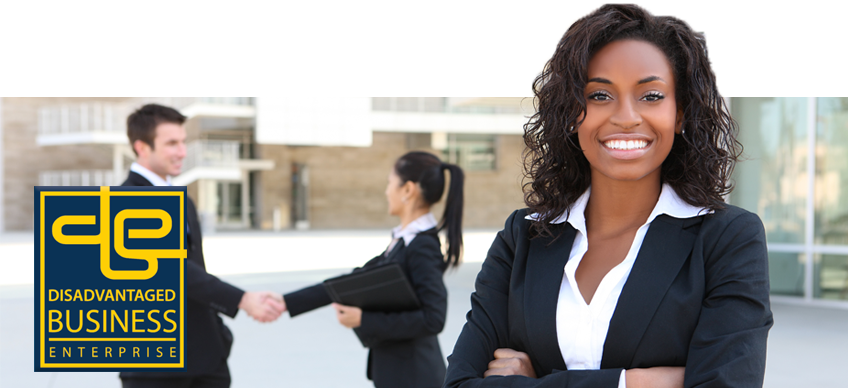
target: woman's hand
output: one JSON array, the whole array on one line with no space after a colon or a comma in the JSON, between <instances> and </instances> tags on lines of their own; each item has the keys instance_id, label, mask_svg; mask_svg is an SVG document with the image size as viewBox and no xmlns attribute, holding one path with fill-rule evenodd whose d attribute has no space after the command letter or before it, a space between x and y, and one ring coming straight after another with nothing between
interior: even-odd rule
<instances>
[{"instance_id":1,"label":"woman's hand","mask_svg":"<svg viewBox=\"0 0 848 388\"><path fill-rule=\"evenodd\" d=\"M362 310L360 308L351 306L347 306L335 303L332 303L333 308L336 310L336 315L339 323L346 327L351 329L359 327L361 323Z\"/></svg>"},{"instance_id":2,"label":"woman's hand","mask_svg":"<svg viewBox=\"0 0 848 388\"><path fill-rule=\"evenodd\" d=\"M639 368L626 370L625 375L626 384L627 388L683 388L685 367L652 367L650 368Z\"/></svg>"},{"instance_id":3,"label":"woman's hand","mask_svg":"<svg viewBox=\"0 0 848 388\"><path fill-rule=\"evenodd\" d=\"M495 375L505 376L510 375L519 375L533 378L537 377L531 362L529 356L525 353L507 348L499 348L494 353L495 359L488 364L488 370L484 373L484 377Z\"/></svg>"}]
</instances>

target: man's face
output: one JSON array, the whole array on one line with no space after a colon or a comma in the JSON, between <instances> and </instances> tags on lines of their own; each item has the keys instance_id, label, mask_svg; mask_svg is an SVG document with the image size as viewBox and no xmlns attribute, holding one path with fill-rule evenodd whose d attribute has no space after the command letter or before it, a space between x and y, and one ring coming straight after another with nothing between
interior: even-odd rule
<instances>
[{"instance_id":1,"label":"man's face","mask_svg":"<svg viewBox=\"0 0 848 388\"><path fill-rule=\"evenodd\" d=\"M154 147L151 149L148 145L143 143L139 145L139 163L158 175L164 178L167 176L175 176L180 174L183 160L186 156L186 132L182 125L171 123L160 123L155 130Z\"/></svg>"}]
</instances>

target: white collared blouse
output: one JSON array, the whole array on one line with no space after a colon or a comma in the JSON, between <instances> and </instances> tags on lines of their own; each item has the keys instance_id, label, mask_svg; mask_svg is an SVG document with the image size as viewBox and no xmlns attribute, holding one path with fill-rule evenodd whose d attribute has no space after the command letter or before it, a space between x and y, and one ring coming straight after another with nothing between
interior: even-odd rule
<instances>
[{"instance_id":1,"label":"white collared blouse","mask_svg":"<svg viewBox=\"0 0 848 388\"><path fill-rule=\"evenodd\" d=\"M404 228L401 224L392 229L392 233L393 239L386 251L387 255L393 249L398 241L402 238L404 241L405 246L408 246L412 240L416 237L418 233L431 229L439 224L433 214L428 212L427 214L423 215L409 223Z\"/></svg>"},{"instance_id":2,"label":"white collared blouse","mask_svg":"<svg viewBox=\"0 0 848 388\"><path fill-rule=\"evenodd\" d=\"M587 304L579 290L575 277L576 270L588 249L588 242L584 212L592 189L588 189L572 205L569 212L555 219L550 223L559 224L567 221L576 231L574 241L565 267L557 304L556 321L558 343L564 362L569 370L600 369L604 345L610 322L622 290L635 262L645 236L651 223L657 216L664 214L677 218L690 218L709 213L707 209L695 207L682 200L670 185L664 183L657 203L645 223L638 229L633 242L623 261L614 267L603 277L591 301ZM626 388L625 371L622 371L619 382L619 388ZM526 218L532 220L538 219L538 214L530 214Z\"/></svg>"}]
</instances>

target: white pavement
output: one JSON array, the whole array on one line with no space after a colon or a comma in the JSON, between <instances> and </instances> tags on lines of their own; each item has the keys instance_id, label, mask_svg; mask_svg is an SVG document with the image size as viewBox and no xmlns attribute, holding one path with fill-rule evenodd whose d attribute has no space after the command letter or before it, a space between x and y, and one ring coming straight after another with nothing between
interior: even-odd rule
<instances>
[{"instance_id":1,"label":"white pavement","mask_svg":"<svg viewBox=\"0 0 848 388\"><path fill-rule=\"evenodd\" d=\"M390 241L390 230L330 230L326 231L285 231L281 232L253 231L217 233L204 237L204 255L208 272L218 275L269 273L336 268L352 268L361 265L384 250ZM0 233L0 285L34 284L34 249L32 232ZM467 262L482 262L498 230L465 230L464 235L464 257Z\"/></svg>"},{"instance_id":2,"label":"white pavement","mask_svg":"<svg viewBox=\"0 0 848 388\"><path fill-rule=\"evenodd\" d=\"M331 308L323 308L292 319L286 316L271 324L258 324L241 312L235 319L224 318L236 337L229 363L233 380L232 388L261 387L302 387L306 388L337 387L373 387L365 377L366 350L361 346L353 333L338 324ZM269 289L282 292L298 289L346 271L381 251L388 238L386 232L330 231L324 232L289 232L265 236L260 233L234 233L211 236L204 245L211 269L227 281L249 290ZM774 302L775 325L770 334L765 388L843 388L848 386L843 370L848 360L848 310L805 306ZM119 387L120 383L115 372L33 373L34 325L33 285L25 281L33 278L31 262L32 252L31 235L11 236L0 236L0 257L4 279L19 280L0 286L0 388L33 387ZM466 235L468 260L458 271L447 272L445 278L449 293L449 309L445 329L439 337L445 357L449 354L465 320L474 280L494 232L477 236ZM355 250L339 241L346 238L358 245L355 252L367 252L354 259L345 257ZM264 266L286 270L244 273ZM304 262L313 264L320 269L299 270ZM19 273L13 277L5 274L10 267ZM335 268L320 267L328 263L338 263ZM224 257L239 257L231 263ZM296 246L307 242L308 249Z\"/></svg>"}]
</instances>

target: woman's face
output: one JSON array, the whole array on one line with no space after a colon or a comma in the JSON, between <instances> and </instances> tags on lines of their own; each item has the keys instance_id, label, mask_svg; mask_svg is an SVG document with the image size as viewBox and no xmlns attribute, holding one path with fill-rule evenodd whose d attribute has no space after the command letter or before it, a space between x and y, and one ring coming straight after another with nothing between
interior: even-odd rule
<instances>
[{"instance_id":1,"label":"woman's face","mask_svg":"<svg viewBox=\"0 0 848 388\"><path fill-rule=\"evenodd\" d=\"M403 207L403 186L400 178L393 168L388 177L388 181L385 193L388 203L388 211L390 215L400 215Z\"/></svg>"},{"instance_id":2,"label":"woman's face","mask_svg":"<svg viewBox=\"0 0 848 388\"><path fill-rule=\"evenodd\" d=\"M598 179L608 179L622 181L637 181L649 176L659 180L661 165L669 153L682 118L675 101L673 72L665 55L655 46L647 42L632 40L623 40L607 44L593 56L588 65L588 81L585 93L587 104L585 120L577 129L580 145L591 166L593 183Z\"/></svg>"}]
</instances>

